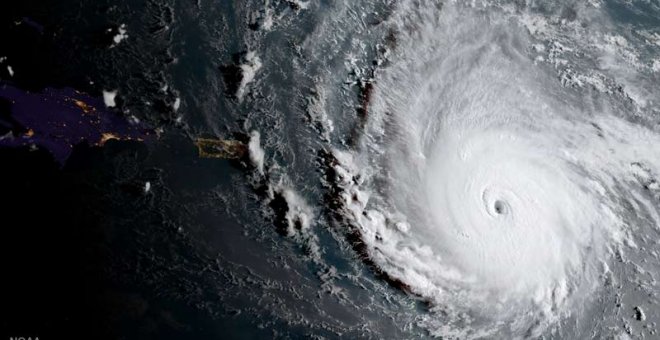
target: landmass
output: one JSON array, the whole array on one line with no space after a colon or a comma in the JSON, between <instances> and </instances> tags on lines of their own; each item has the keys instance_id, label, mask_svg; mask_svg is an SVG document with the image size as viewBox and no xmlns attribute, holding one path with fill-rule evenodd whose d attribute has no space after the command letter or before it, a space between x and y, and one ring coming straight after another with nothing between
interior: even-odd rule
<instances>
[{"instance_id":1,"label":"landmass","mask_svg":"<svg viewBox=\"0 0 660 340\"><path fill-rule=\"evenodd\" d=\"M84 142L99 146L112 139L145 141L156 137L156 133L135 118L128 119L122 115L107 108L102 98L97 98L70 88L57 89L47 88L36 94L0 82L0 147L17 147L44 148L48 150L59 164L63 165L71 154L75 145Z\"/></svg>"}]
</instances>

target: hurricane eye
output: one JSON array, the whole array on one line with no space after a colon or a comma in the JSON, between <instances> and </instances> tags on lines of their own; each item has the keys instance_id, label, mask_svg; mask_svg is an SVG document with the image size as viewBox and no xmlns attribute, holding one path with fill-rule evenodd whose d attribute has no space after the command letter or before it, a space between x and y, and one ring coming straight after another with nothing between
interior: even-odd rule
<instances>
[{"instance_id":1,"label":"hurricane eye","mask_svg":"<svg viewBox=\"0 0 660 340\"><path fill-rule=\"evenodd\" d=\"M503 201L499 200L495 201L495 202L493 207L496 214L501 215L507 214L506 213L506 205Z\"/></svg>"}]
</instances>

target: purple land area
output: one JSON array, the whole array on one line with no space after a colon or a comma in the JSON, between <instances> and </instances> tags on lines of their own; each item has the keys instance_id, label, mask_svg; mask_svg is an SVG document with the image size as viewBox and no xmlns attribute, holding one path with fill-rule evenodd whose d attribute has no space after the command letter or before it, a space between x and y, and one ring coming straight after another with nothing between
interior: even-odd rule
<instances>
[{"instance_id":1,"label":"purple land area","mask_svg":"<svg viewBox=\"0 0 660 340\"><path fill-rule=\"evenodd\" d=\"M47 88L38 93L30 93L7 84L0 83L0 97L10 104L9 115L5 112L0 118L0 127L10 131L0 137L0 147L10 147L33 146L41 147L50 151L58 163L64 164L71 154L74 146L82 142L101 146L110 139L143 141L153 139L155 135L153 130L136 121L129 122L125 117L106 108L102 99L93 97L70 88L59 89Z\"/></svg>"}]
</instances>

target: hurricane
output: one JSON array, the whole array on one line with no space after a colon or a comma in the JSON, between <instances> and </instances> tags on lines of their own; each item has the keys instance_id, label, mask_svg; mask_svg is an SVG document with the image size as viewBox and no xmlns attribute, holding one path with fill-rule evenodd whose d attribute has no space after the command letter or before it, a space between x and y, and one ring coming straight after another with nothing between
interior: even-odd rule
<instances>
[{"instance_id":1,"label":"hurricane","mask_svg":"<svg viewBox=\"0 0 660 340\"><path fill-rule=\"evenodd\" d=\"M56 1L4 1L0 21L0 175L3 195L0 267L8 285L0 300L5 309L0 326L13 339L89 338L102 339L248 339L637 340L660 339L660 0L170 0Z\"/></svg>"},{"instance_id":2,"label":"hurricane","mask_svg":"<svg viewBox=\"0 0 660 340\"><path fill-rule=\"evenodd\" d=\"M428 303L429 316L419 322L433 335L446 338L526 338L562 334L560 325L569 323L576 328L589 323L584 315L592 315L611 279L614 264L626 253L645 261L657 261L657 255L639 246L639 235L656 235L660 226L657 176L660 169L660 141L657 80L652 59L645 62L644 48L656 48L639 30L626 36L612 34L616 27L600 2L570 2L438 1L414 0L394 3L386 23L388 35L380 47L373 72L362 84L362 123L354 128L352 139L343 145L328 146L333 158L334 183L340 203L336 210L350 235L358 235L359 250L382 273L411 295Z\"/></svg>"}]
</instances>

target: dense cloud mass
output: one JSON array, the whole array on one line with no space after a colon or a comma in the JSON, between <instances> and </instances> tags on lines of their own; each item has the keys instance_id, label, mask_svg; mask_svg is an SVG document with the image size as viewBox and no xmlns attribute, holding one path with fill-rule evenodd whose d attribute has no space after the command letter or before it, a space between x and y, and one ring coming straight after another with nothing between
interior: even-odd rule
<instances>
[{"instance_id":1,"label":"dense cloud mass","mask_svg":"<svg viewBox=\"0 0 660 340\"><path fill-rule=\"evenodd\" d=\"M358 230L372 260L392 278L401 282L413 293L430 302L436 315L426 323L433 334L454 337L506 336L510 337L539 336L568 318L589 315L589 306L596 298L610 270L608 265L624 249L636 250L633 234L659 228L656 175L660 169L660 133L657 129L657 91L646 67L629 64L630 44L624 36L611 36L609 19L596 4L565 3L523 6L483 2L467 4L448 2L439 7L432 1L401 2L390 20L398 42L388 58L388 64L375 72L365 129L355 149L335 149L344 197L344 209ZM655 255L642 254L643 261L655 261ZM351 179L355 176L365 178L360 185Z\"/></svg>"}]
</instances>

